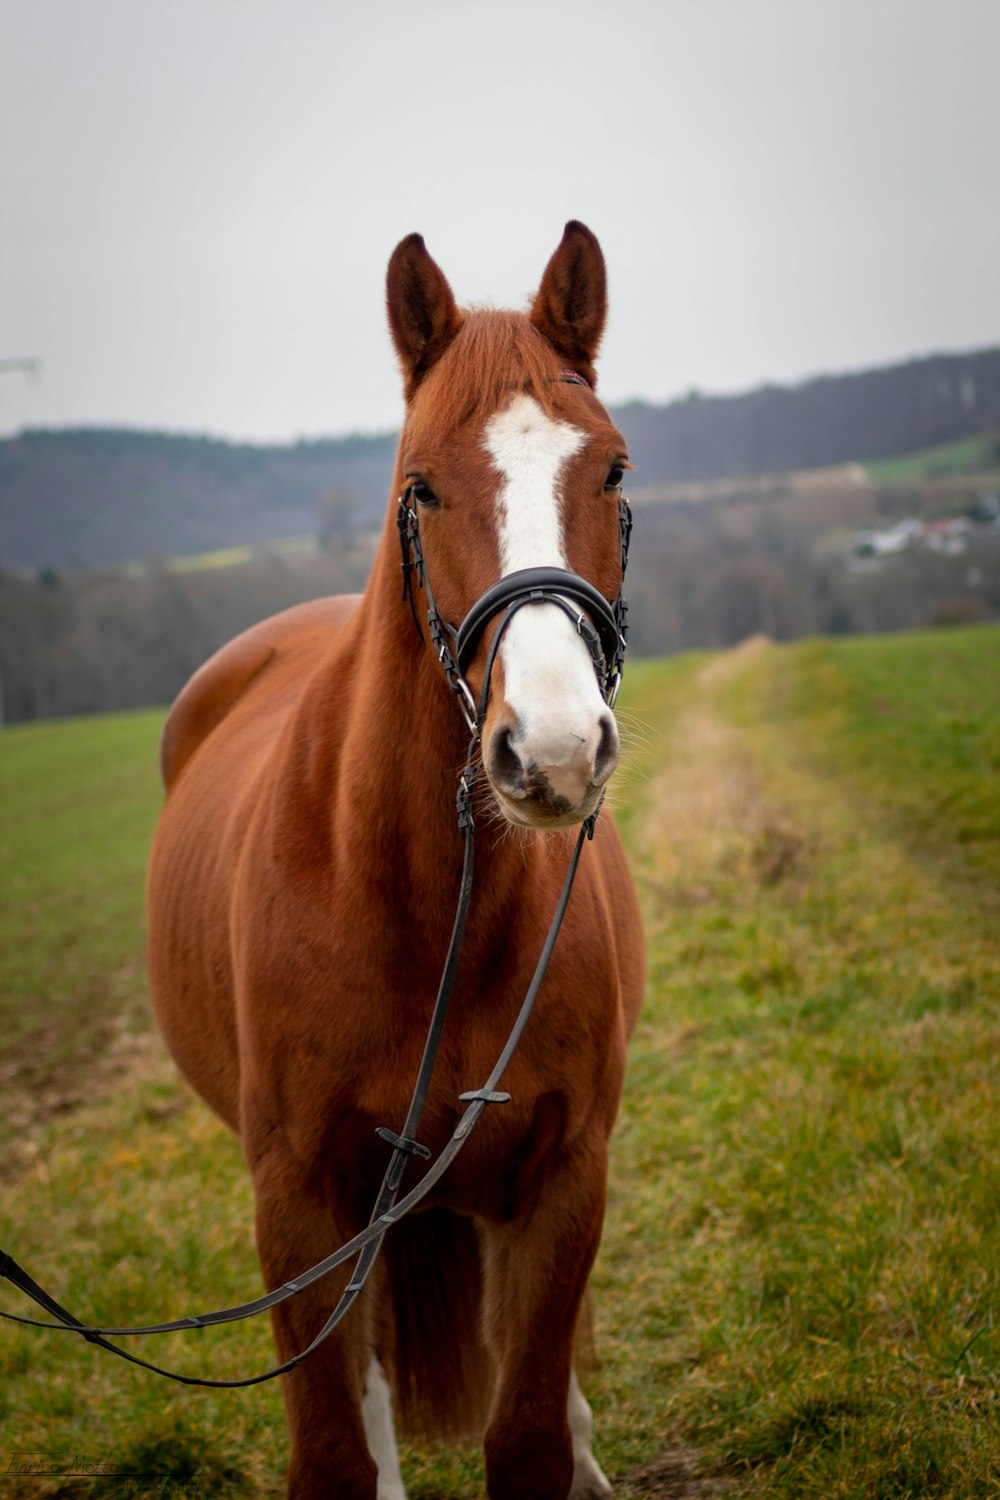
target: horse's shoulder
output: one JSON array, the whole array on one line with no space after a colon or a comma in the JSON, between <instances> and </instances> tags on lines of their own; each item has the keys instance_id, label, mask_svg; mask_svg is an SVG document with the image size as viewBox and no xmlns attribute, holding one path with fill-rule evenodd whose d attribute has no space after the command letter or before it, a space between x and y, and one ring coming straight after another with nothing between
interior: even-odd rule
<instances>
[{"instance_id":1,"label":"horse's shoulder","mask_svg":"<svg viewBox=\"0 0 1000 1500\"><path fill-rule=\"evenodd\" d=\"M194 673L178 696L168 714L161 741L161 773L168 790L196 750L252 689L265 683L277 690L285 679L299 678L327 650L338 628L355 612L360 595L339 595L309 601L286 610L252 626L222 647Z\"/></svg>"}]
</instances>

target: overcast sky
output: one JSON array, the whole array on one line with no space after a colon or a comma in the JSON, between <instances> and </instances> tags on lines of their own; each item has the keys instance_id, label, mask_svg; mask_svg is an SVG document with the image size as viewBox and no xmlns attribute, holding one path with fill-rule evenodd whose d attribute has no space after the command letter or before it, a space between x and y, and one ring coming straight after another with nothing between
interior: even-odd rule
<instances>
[{"instance_id":1,"label":"overcast sky","mask_svg":"<svg viewBox=\"0 0 1000 1500\"><path fill-rule=\"evenodd\" d=\"M1000 0L425 0L0 0L0 358L35 355L45 362L39 378L0 372L0 431L25 425L126 424L267 440L397 426L402 402L382 307L385 262L398 239L419 229L461 301L523 306L570 216L584 219L603 242L613 303L602 365L604 398L665 400L694 386L711 393L1000 341Z\"/></svg>"}]
</instances>

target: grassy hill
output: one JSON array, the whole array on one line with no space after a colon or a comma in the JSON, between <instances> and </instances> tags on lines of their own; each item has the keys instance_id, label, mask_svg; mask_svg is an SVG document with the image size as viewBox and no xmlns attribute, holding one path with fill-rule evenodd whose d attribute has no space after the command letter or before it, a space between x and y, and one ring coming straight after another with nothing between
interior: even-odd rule
<instances>
[{"instance_id":1,"label":"grassy hill","mask_svg":"<svg viewBox=\"0 0 1000 1500\"><path fill-rule=\"evenodd\" d=\"M1000 630L983 629L743 648L636 665L628 675L623 717L632 748L614 795L645 905L651 976L615 1143L607 1226L594 1284L599 1369L589 1377L599 1454L621 1497L982 1497L1000 1488L1000 1221L995 1210L1000 1148L995 1102L1000 1076L1000 778ZM257 1293L250 1190L236 1144L181 1087L143 1021L141 870L159 798L154 761L158 715L136 715L14 729L0 737L0 789L7 809L0 856L8 921L0 986L4 1081L14 1124L0 1156L0 1242L76 1310L106 1318L172 1314ZM73 1341L0 1328L0 1415L12 1448L107 1453L120 1468L199 1477L202 1495L278 1496L285 1445L279 1392L179 1392ZM231 1377L271 1362L267 1326L244 1326L156 1344L165 1363ZM409 1493L419 1500L472 1500L483 1484L475 1453L404 1451ZM58 1496L60 1480L6 1477L9 1497Z\"/></svg>"},{"instance_id":2,"label":"grassy hill","mask_svg":"<svg viewBox=\"0 0 1000 1500\"><path fill-rule=\"evenodd\" d=\"M869 463L865 467L869 478L876 483L920 484L972 475L995 474L1000 470L1000 441L994 436L976 436Z\"/></svg>"}]
</instances>

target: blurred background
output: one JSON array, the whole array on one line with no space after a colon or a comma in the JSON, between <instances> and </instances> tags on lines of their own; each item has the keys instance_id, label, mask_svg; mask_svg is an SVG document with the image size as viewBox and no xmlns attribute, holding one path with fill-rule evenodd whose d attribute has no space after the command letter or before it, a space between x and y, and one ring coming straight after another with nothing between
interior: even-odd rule
<instances>
[{"instance_id":1,"label":"blurred background","mask_svg":"<svg viewBox=\"0 0 1000 1500\"><path fill-rule=\"evenodd\" d=\"M631 579L637 652L728 645L758 631L779 639L993 619L1000 613L1000 191L996 174L998 9L993 0L756 0L508 3L500 10L443 0L352 8L309 0L154 4L149 0L4 0L0 8L0 662L8 721L167 701L208 652L251 620L307 596L361 585L386 503L402 397L382 308L385 263L399 237L419 229L462 301L523 306L570 216L588 222L606 250L612 298L600 389L630 441L637 471L631 492L643 538Z\"/></svg>"},{"instance_id":2,"label":"blurred background","mask_svg":"<svg viewBox=\"0 0 1000 1500\"><path fill-rule=\"evenodd\" d=\"M143 874L162 795L156 756L166 703L209 652L242 627L301 598L362 586L387 504L402 397L382 305L386 261L401 236L420 230L462 301L524 306L571 216L589 224L605 248L612 300L599 389L631 444L636 531L628 581L633 636L619 713L628 750L611 795L643 904L650 976L613 1153L607 1223L593 1282L599 1367L587 1375L600 1459L621 1499L975 1500L1000 1493L1000 648L1000 4L995 0L462 0L0 0L0 674L7 729L0 737L0 1242L76 1310L117 1324L234 1302L259 1290L250 1187L238 1145L182 1087L152 1030L144 972ZM73 1453L191 1495L278 1500L287 1456L279 1391L202 1392L186 1401L85 1348L3 1325L0 1365L5 1500L66 1497ZM485 1490L478 1451L402 1451L411 1500L476 1500ZM225 1379L273 1362L267 1327L176 1346L163 1363ZM62 1477L26 1472L34 1452L65 1455Z\"/></svg>"}]
</instances>

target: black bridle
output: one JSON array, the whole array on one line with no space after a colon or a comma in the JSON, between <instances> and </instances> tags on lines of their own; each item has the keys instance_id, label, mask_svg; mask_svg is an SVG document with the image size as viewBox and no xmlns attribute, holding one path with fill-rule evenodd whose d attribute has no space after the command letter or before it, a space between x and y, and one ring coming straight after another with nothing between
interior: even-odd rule
<instances>
[{"instance_id":1,"label":"black bridle","mask_svg":"<svg viewBox=\"0 0 1000 1500\"><path fill-rule=\"evenodd\" d=\"M411 488L399 499L398 522L402 553L403 595L417 619L412 584L414 573L425 591L430 638L470 730L470 742L456 797L458 826L464 840L464 859L456 916L421 1061L406 1118L400 1133L380 1125L375 1133L393 1148L367 1228L308 1270L268 1294L237 1306L157 1324L111 1327L86 1324L56 1301L7 1253L0 1249L0 1274L56 1319L50 1322L0 1311L0 1317L23 1325L71 1332L123 1359L182 1384L222 1388L247 1387L292 1371L325 1341L363 1289L389 1228L426 1198L459 1153L488 1105L510 1102L498 1086L530 1018L568 905L584 841L592 839L603 796L581 827L550 928L530 984L500 1056L483 1086L458 1096L467 1106L446 1146L419 1181L402 1199L398 1198L409 1156L430 1159L431 1151L416 1139L450 1000L472 895L474 835L472 800L475 776L475 753L486 714L492 670L503 637L515 613L532 604L549 603L561 608L574 622L591 655L604 700L613 707L620 684L627 641L627 607L621 587L612 603L580 575L557 568L530 568L502 577L476 600L457 629L443 620L435 605L421 545ZM188 1376L155 1365L110 1342L110 1338L159 1334L233 1323L275 1308L357 1256L357 1265L333 1312L310 1344L286 1362L260 1374L230 1381ZM482 688L477 704L465 675L489 623L501 616L488 648ZM622 580L625 572L632 521L627 500L619 498L619 536Z\"/></svg>"},{"instance_id":2,"label":"black bridle","mask_svg":"<svg viewBox=\"0 0 1000 1500\"><path fill-rule=\"evenodd\" d=\"M615 705L621 681L628 638L628 606L623 591L632 525L631 509L624 495L618 499L620 583L615 599L610 603L592 583L567 569L546 566L523 569L503 576L483 592L472 604L458 628L443 619L435 603L423 553L412 485L401 494L396 515L402 554L403 593L417 621L412 585L413 574L425 592L431 642L461 708L473 738L478 739L484 720L491 670L510 616L524 605L547 603L561 608L574 623L590 653L600 688L609 708ZM491 643L481 696L478 705L465 676L488 625L501 612L503 617Z\"/></svg>"}]
</instances>

